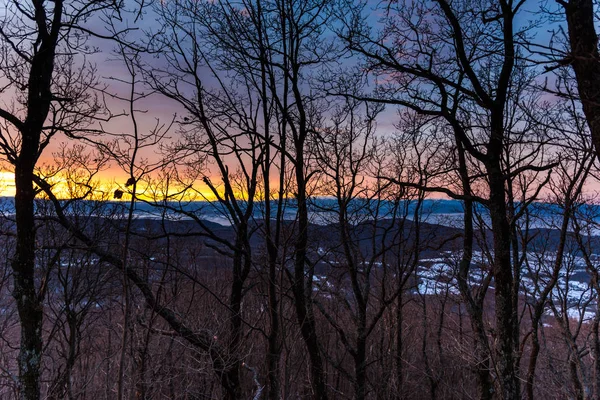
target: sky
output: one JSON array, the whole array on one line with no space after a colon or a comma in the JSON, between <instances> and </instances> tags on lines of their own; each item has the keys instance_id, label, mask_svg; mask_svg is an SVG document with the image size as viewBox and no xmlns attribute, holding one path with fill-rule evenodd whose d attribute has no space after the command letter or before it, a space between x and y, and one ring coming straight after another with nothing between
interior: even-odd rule
<instances>
[{"instance_id":1,"label":"sky","mask_svg":"<svg viewBox=\"0 0 600 400\"><path fill-rule=\"evenodd\" d=\"M111 54L111 49L115 46L104 41L91 42L97 45L103 51L87 57L98 67L98 75L105 81L110 83L108 91L122 95L126 95L128 87L122 83L116 82L110 78L129 79L125 66ZM141 132L147 132L155 125L157 120L167 123L177 113L181 114L181 109L171 101L155 94L136 105L142 111L137 114ZM125 183L128 177L128 173L114 164L98 173L98 178L106 189L116 188ZM395 130L394 125L397 118L397 111L392 107L388 107L379 120L378 125L379 130L388 134ZM0 172L0 196L14 196L14 177L11 172L5 170ZM132 132L132 122L130 118L120 117L103 126L110 131L115 133ZM63 144L70 142L64 137L56 137L45 151L40 160L41 163L51 164L55 154ZM123 25L135 26L138 30L154 29L157 23L155 17L151 14L147 14L143 19L124 21ZM112 112L116 114L127 111L128 104L114 99L107 98L107 103ZM159 159L158 150L156 148L143 150L139 156L146 159L151 163ZM537 40L543 42L548 40L548 30L545 26ZM103 25L96 20L92 20L89 25L90 29L95 29ZM527 12L523 14L521 23L525 23L533 14ZM169 135L173 139L177 137L176 127L174 127ZM528 5L533 10L537 7L538 3L529 1ZM207 187L201 188L201 192L208 196ZM154 58L153 62L160 63L159 58ZM0 7L0 19L4 10Z\"/></svg>"}]
</instances>

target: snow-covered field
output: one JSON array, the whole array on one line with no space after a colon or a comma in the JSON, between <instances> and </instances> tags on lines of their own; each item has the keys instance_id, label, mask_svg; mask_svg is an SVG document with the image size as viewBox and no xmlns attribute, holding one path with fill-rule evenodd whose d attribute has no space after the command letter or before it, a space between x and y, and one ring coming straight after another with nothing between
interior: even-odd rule
<instances>
[{"instance_id":1,"label":"snow-covered field","mask_svg":"<svg viewBox=\"0 0 600 400\"><path fill-rule=\"evenodd\" d=\"M545 311L545 315L559 319L566 313L569 318L588 323L594 318L597 305L597 299L596 294L591 285L590 277L583 258L570 254L565 256L556 281L549 295ZM413 294L423 296L443 296L447 295L460 296L457 278L458 268L461 252L441 252L440 257L421 259L414 274L414 284L408 288ZM533 304L551 281L551 274L554 267L556 254L548 254L541 256L535 253L528 253L523 263L521 271L521 304L529 303ZM489 273L489 256L480 251L475 251L473 255L472 264L469 274L469 284L473 287L480 286ZM328 298L343 291L346 295L350 294L350 288L339 288L325 275L316 275L313 280L314 284L313 290ZM492 291L494 287L492 279L488 290ZM600 256L591 261L600 263ZM381 267L380 262L376 267Z\"/></svg>"}]
</instances>

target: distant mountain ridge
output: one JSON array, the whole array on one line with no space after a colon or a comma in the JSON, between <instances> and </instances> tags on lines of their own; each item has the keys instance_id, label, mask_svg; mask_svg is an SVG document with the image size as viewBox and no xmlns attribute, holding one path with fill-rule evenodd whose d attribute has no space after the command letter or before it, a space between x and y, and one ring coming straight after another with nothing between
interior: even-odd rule
<instances>
[{"instance_id":1,"label":"distant mountain ridge","mask_svg":"<svg viewBox=\"0 0 600 400\"><path fill-rule=\"evenodd\" d=\"M218 202L202 201L151 203L139 201L135 203L134 216L139 219L157 219L166 218L172 220L197 218L226 226L233 224L224 205ZM409 219L413 218L418 201L405 200L397 203L387 200L382 201L361 199L354 199L347 204L351 223L360 223L370 219L391 219L395 211L397 216L406 215ZM462 227L463 204L460 200L438 199L425 199L421 204L421 212L422 220L431 224L447 226L458 228ZM128 210L130 202L83 200L72 203L69 208L73 213L80 212L86 214L94 213L100 216L110 216L117 217ZM309 200L308 207L312 224L327 225L339 222L337 215L338 206L335 198L325 197L314 197ZM557 205L541 202L534 202L528 205L530 223L532 227L545 228L552 228L562 215L562 209ZM283 206L283 219L294 220L296 216L297 204L295 199L285 199ZM594 204L582 205L582 211L592 219L600 222L600 205ZM0 211L9 215L14 213L14 197L0 197ZM265 209L263 201L254 201L253 217L258 220L265 218ZM487 209L479 204L477 208L484 222L488 219ZM277 216L277 201L271 201L271 219ZM45 209L47 200L38 200L38 208ZM66 205L69 200L62 200Z\"/></svg>"}]
</instances>

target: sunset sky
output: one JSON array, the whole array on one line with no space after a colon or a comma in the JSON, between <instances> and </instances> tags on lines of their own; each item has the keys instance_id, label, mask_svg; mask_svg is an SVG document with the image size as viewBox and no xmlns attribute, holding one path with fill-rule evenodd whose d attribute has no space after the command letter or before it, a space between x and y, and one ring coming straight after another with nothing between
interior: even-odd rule
<instances>
[{"instance_id":1,"label":"sunset sky","mask_svg":"<svg viewBox=\"0 0 600 400\"><path fill-rule=\"evenodd\" d=\"M112 47L101 41L96 43L103 51L89 56L87 61L91 61L98 67L98 75L102 80L110 85L108 91L122 96L126 95L129 87L122 82L115 82L112 78L125 80L129 78L125 67L115 54L111 53ZM140 132L146 132L154 127L158 120L166 124L177 114L179 118L184 117L181 108L171 101L161 96L155 95L142 100L136 107L139 111L136 116L140 125ZM102 187L109 191L113 190L124 184L128 177L128 173L113 163L96 175ZM384 136L391 135L395 130L394 124L397 120L397 108L389 106L378 120L378 134ZM39 163L53 164L53 154L64 144L73 143L66 138L57 136L45 150ZM0 174L0 196L14 196L14 175L5 169ZM132 123L129 117L123 116L103 126L113 133L126 133L132 131ZM112 113L117 114L127 112L128 104L122 101L107 98L107 103ZM157 148L143 150L140 157L151 163L160 160ZM155 22L155 18L151 15L146 15L143 19L136 21L136 27L140 29L149 29ZM205 185L199 182L198 187L201 193L208 197L212 198ZM177 127L173 125L167 141L177 139ZM543 43L547 38L547 29L543 29L538 39ZM210 176L215 175L208 169L205 173ZM524 18L521 23L526 24L528 20ZM153 62L161 63L159 59L155 58ZM232 163L232 169L235 169L235 163ZM62 189L58 188L59 194Z\"/></svg>"}]
</instances>

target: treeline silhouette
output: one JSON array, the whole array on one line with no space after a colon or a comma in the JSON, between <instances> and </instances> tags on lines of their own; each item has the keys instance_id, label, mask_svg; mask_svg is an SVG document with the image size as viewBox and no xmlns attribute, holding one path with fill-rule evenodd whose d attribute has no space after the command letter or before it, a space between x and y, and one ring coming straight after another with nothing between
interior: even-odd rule
<instances>
[{"instance_id":1,"label":"treeline silhouette","mask_svg":"<svg viewBox=\"0 0 600 400\"><path fill-rule=\"evenodd\" d=\"M4 169L14 172L14 199L5 199L1 219L0 392L2 398L39 399L295 399L598 398L600 394L600 334L597 183L600 146L600 74L595 5L591 0L573 0L539 4L509 0L356 1L352 0L127 0L3 0L0 9L0 152ZM431 197L455 200L455 213L432 216Z\"/></svg>"}]
</instances>

